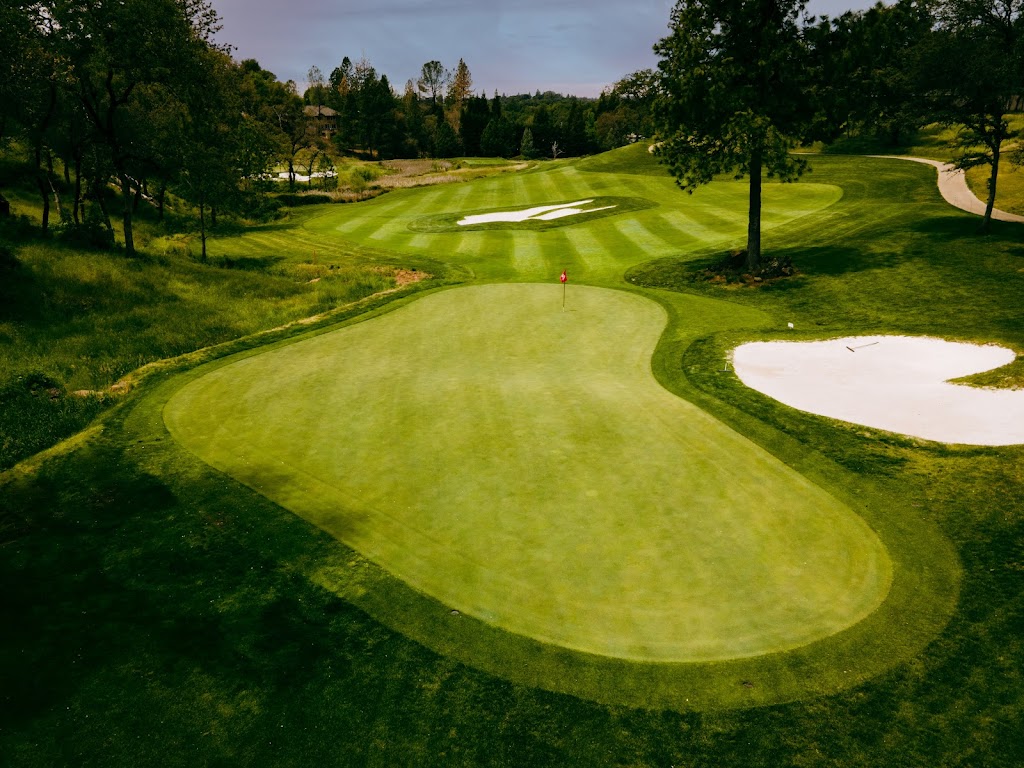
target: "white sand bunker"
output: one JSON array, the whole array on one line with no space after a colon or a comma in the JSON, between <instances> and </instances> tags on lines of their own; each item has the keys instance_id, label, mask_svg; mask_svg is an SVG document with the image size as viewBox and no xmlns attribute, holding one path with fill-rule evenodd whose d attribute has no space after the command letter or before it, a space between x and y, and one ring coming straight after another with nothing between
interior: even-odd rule
<instances>
[{"instance_id":1,"label":"white sand bunker","mask_svg":"<svg viewBox=\"0 0 1024 768\"><path fill-rule=\"evenodd\" d=\"M540 206L518 211L497 212L467 216L456 223L461 226L485 223L502 222L520 222L532 220L548 221L575 215L611 209L616 205L587 209L580 207L592 203L594 199L588 199L559 205Z\"/></svg>"},{"instance_id":2,"label":"white sand bunker","mask_svg":"<svg viewBox=\"0 0 1024 768\"><path fill-rule=\"evenodd\" d=\"M744 344L734 350L733 366L742 383L796 409L862 425L945 443L998 446L1024 443L1024 390L983 389L948 383L953 379L1001 367L1015 360L1014 351L994 345L983 346L923 337L871 336L812 342L761 342Z\"/></svg>"}]
</instances>

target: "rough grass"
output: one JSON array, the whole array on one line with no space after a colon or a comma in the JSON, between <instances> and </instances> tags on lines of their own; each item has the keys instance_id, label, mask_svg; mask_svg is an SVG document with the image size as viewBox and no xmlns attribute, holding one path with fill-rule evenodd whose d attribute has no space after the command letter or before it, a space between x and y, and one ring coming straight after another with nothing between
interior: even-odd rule
<instances>
[{"instance_id":1,"label":"rough grass","mask_svg":"<svg viewBox=\"0 0 1024 768\"><path fill-rule=\"evenodd\" d=\"M139 222L140 240L147 245L138 258L129 261L119 252L82 251L48 239L20 239L12 248L18 264L0 269L0 464L3 469L77 431L113 400L105 395L119 379L142 365L316 315L396 287L395 275L402 269L418 269L428 275L441 273L432 260L376 251L358 251L336 239L289 237L306 218L297 212L291 220L252 228L245 236L228 238L222 248L216 236L209 241L209 262L201 263L179 236L166 236L142 215ZM33 374L45 375L53 381L54 396L26 393L19 382ZM34 212L27 199L19 198L18 212Z\"/></svg>"},{"instance_id":2,"label":"rough grass","mask_svg":"<svg viewBox=\"0 0 1024 768\"><path fill-rule=\"evenodd\" d=\"M305 522L173 448L161 431L159 410L144 406L177 382L155 378L103 420L103 431L76 451L2 480L3 532L0 567L6 598L0 605L0 754L12 766L192 764L539 766L574 765L660 766L1012 766L1024 764L1021 660L1024 656L1024 449L954 449L842 425L781 407L720 372L725 352L741 340L786 334L805 338L883 330L927 333L972 341L997 341L1024 351L1020 318L1024 276L1019 225L999 225L985 238L975 236L976 219L952 210L937 195L933 170L907 163L815 158L813 182L842 189L842 198L799 219L779 219L764 241L769 253L788 252L802 275L769 287L727 287L689 282L691 270L718 258L738 236L728 218L692 222L696 236L673 235L677 247L600 251L585 266L589 278L611 282L652 253L659 260L630 272L630 280L664 305L671 321L652 362L658 380L807 476L880 512L878 525L916 519L953 547L944 553L925 538L903 536L916 560L936 556L963 567L955 613L931 642L883 674L863 676L842 692L747 709L681 712L554 693L545 648L533 647L534 683L510 682L510 671L479 663L509 638L496 632L464 657L429 651L426 642L461 646L450 615ZM520 232L485 258L472 243L437 240L434 253L489 280L556 274L544 261L512 267L506 246L534 235ZM370 234L382 226L377 213L362 232L354 219L310 218L297 237L358 239L381 246ZM602 667L578 664L556 668L571 684L601 687ZM687 292L721 300L728 311L706 313L685 302ZM631 179L596 173L591 183L637 195ZM729 689L756 697L762 681L735 676ZM430 252L431 244L407 239L409 257ZM503 194L514 205L526 197L515 185L514 176ZM553 196L558 183L574 164L552 165ZM489 181L460 186L502 197ZM370 617L418 616L416 627ZM734 213L725 195L717 200L722 213ZM935 573L924 572L919 583L933 586ZM521 256L544 252L531 242ZM844 674L865 674L855 662Z\"/></svg>"},{"instance_id":3,"label":"rough grass","mask_svg":"<svg viewBox=\"0 0 1024 768\"><path fill-rule=\"evenodd\" d=\"M894 154L921 157L950 163L955 153L953 146L957 136L957 128L934 124L925 127L907 139L905 144L895 147L875 137L867 136L839 140L823 150L829 153L840 154ZM1004 145L997 185L996 208L1012 213L1024 214L1024 171L1011 162L1019 140L1014 140ZM980 200L987 200L990 168L984 166L968 170L967 179L969 187ZM1008 122L1011 130L1024 131L1024 115L1009 115Z\"/></svg>"}]
</instances>

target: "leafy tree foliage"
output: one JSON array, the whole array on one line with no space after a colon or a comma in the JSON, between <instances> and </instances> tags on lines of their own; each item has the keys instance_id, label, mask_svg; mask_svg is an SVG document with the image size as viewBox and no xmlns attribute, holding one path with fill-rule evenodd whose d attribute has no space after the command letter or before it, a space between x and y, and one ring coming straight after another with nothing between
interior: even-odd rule
<instances>
[{"instance_id":1,"label":"leafy tree foliage","mask_svg":"<svg viewBox=\"0 0 1024 768\"><path fill-rule=\"evenodd\" d=\"M930 5L916 0L899 0L891 6L877 5L865 11L847 12L834 19L824 18L804 30L808 51L811 88L817 111L811 136L828 142L840 136L869 131L874 132L893 146L899 145L902 138L929 121L925 105L917 98L919 62L922 46L935 22Z\"/></svg>"},{"instance_id":2,"label":"leafy tree foliage","mask_svg":"<svg viewBox=\"0 0 1024 768\"><path fill-rule=\"evenodd\" d=\"M998 174L1005 144L1018 136L1019 132L1011 129L1007 118L1015 102L1024 91L1024 0L946 0L939 8L939 27L932 35L922 66L922 80L927 86L928 101L932 116L945 124L960 126L954 161L958 168L989 166L988 193L981 231L988 231L996 195Z\"/></svg>"},{"instance_id":3,"label":"leafy tree foliage","mask_svg":"<svg viewBox=\"0 0 1024 768\"><path fill-rule=\"evenodd\" d=\"M763 173L789 182L801 175L807 163L788 152L810 121L809 90L804 68L805 59L798 19L803 7L802 0L679 0L671 14L671 34L654 47L660 59L660 94L654 106L663 137L657 153L682 188L691 192L720 174L731 172L750 179L747 249L747 267L753 269L759 264L761 249L761 189Z\"/></svg>"},{"instance_id":4,"label":"leafy tree foliage","mask_svg":"<svg viewBox=\"0 0 1024 768\"><path fill-rule=\"evenodd\" d=\"M445 88L450 76L440 61L432 60L423 64L418 82L419 92L425 96L429 96L431 109L439 109Z\"/></svg>"}]
</instances>

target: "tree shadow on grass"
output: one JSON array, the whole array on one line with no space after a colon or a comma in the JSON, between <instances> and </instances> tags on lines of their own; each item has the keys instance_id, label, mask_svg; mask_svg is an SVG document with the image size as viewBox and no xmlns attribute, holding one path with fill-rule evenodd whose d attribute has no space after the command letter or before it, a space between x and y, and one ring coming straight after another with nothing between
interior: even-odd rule
<instances>
[{"instance_id":1,"label":"tree shadow on grass","mask_svg":"<svg viewBox=\"0 0 1024 768\"><path fill-rule=\"evenodd\" d=\"M940 239L944 242L954 240L975 239L980 236L979 228L982 221L981 217L968 217L960 215L923 218L913 222L907 227L910 231ZM1020 226L1010 225L1004 222L992 221L990 234L1000 236L1010 236L1011 232L1002 229L1006 226Z\"/></svg>"},{"instance_id":2,"label":"tree shadow on grass","mask_svg":"<svg viewBox=\"0 0 1024 768\"><path fill-rule=\"evenodd\" d=\"M274 256L252 257L223 257L212 260L210 263L215 266L229 269L258 272L267 271L286 259L282 256L272 255Z\"/></svg>"},{"instance_id":3,"label":"tree shadow on grass","mask_svg":"<svg viewBox=\"0 0 1024 768\"><path fill-rule=\"evenodd\" d=\"M771 249L767 256L790 260L799 272L808 275L835 276L873 270L894 268L907 259L906 254L893 250L866 251L862 249L840 246L826 246L822 247L803 247L776 249Z\"/></svg>"}]
</instances>

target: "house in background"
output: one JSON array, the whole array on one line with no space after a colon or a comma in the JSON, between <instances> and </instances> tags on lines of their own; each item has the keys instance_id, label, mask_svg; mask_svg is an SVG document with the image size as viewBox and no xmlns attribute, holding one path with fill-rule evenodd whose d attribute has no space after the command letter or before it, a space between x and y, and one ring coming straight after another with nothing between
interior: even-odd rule
<instances>
[{"instance_id":1,"label":"house in background","mask_svg":"<svg viewBox=\"0 0 1024 768\"><path fill-rule=\"evenodd\" d=\"M338 115L336 111L329 107L321 105L308 105L304 107L304 114L311 120L310 131L316 133L326 139L330 139L338 130Z\"/></svg>"}]
</instances>

